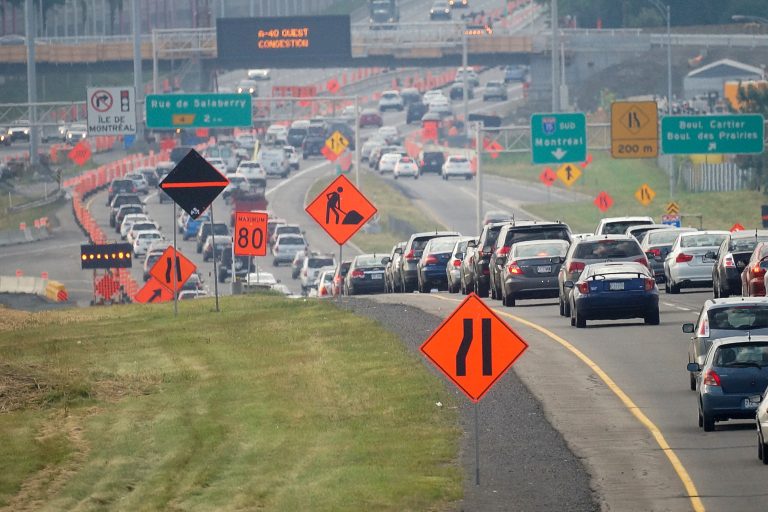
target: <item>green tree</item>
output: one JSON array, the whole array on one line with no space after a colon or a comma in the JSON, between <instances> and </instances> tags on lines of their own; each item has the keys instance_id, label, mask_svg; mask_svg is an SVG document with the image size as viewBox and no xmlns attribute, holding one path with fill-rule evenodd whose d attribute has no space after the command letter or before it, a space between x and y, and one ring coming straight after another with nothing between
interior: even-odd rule
<instances>
[{"instance_id":1,"label":"green tree","mask_svg":"<svg viewBox=\"0 0 768 512\"><path fill-rule=\"evenodd\" d=\"M765 117L768 117L768 89L750 86L748 87L739 87L738 96L740 104L739 112L761 114ZM753 170L753 184L755 189L763 189L764 193L768 194L768 161L764 153L752 155L741 155L737 157L736 162L741 168Z\"/></svg>"}]
</instances>

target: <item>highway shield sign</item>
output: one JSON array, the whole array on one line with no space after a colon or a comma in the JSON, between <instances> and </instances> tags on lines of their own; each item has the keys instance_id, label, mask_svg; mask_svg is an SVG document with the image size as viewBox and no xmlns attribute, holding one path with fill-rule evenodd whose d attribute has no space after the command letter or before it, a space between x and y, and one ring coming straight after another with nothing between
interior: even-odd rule
<instances>
[{"instance_id":1,"label":"highway shield sign","mask_svg":"<svg viewBox=\"0 0 768 512\"><path fill-rule=\"evenodd\" d=\"M353 236L377 211L375 207L344 175L340 175L308 205L305 210L340 246Z\"/></svg>"},{"instance_id":2,"label":"highway shield sign","mask_svg":"<svg viewBox=\"0 0 768 512\"><path fill-rule=\"evenodd\" d=\"M177 291L181 289L184 284L195 271L196 265L179 252L174 250L174 246L169 246L153 266L150 270L150 275L154 278L161 284L173 292L175 282Z\"/></svg>"},{"instance_id":3,"label":"highway shield sign","mask_svg":"<svg viewBox=\"0 0 768 512\"><path fill-rule=\"evenodd\" d=\"M517 360L528 347L527 343L489 308L476 294L471 293L432 334L420 347L421 352L450 380L474 402L478 402Z\"/></svg>"},{"instance_id":4,"label":"highway shield sign","mask_svg":"<svg viewBox=\"0 0 768 512\"><path fill-rule=\"evenodd\" d=\"M531 132L532 164L540 164L574 162L585 162L587 151L586 116L582 113L548 113L546 114L533 114L531 118Z\"/></svg>"},{"instance_id":5,"label":"highway shield sign","mask_svg":"<svg viewBox=\"0 0 768 512\"><path fill-rule=\"evenodd\" d=\"M578 166L571 164L564 164L559 168L557 172L557 176L563 181L565 185L569 187L577 180L578 180L582 173Z\"/></svg>"},{"instance_id":6,"label":"highway shield sign","mask_svg":"<svg viewBox=\"0 0 768 512\"><path fill-rule=\"evenodd\" d=\"M210 205L229 183L228 179L217 170L192 148L187 154L171 172L160 182L159 187L194 219L198 218Z\"/></svg>"},{"instance_id":7,"label":"highway shield sign","mask_svg":"<svg viewBox=\"0 0 768 512\"><path fill-rule=\"evenodd\" d=\"M152 276L133 298L134 301L140 303L158 303L170 301L174 299L174 295L172 291L164 286Z\"/></svg>"},{"instance_id":8,"label":"highway shield sign","mask_svg":"<svg viewBox=\"0 0 768 512\"><path fill-rule=\"evenodd\" d=\"M234 251L235 255L256 256L265 256L267 251L267 242L266 238L268 217L267 213L259 212L235 212Z\"/></svg>"},{"instance_id":9,"label":"highway shield sign","mask_svg":"<svg viewBox=\"0 0 768 512\"><path fill-rule=\"evenodd\" d=\"M636 191L634 195L637 201L641 203L644 206L648 206L652 202L656 195L654 190L647 184L642 184Z\"/></svg>"},{"instance_id":10,"label":"highway shield sign","mask_svg":"<svg viewBox=\"0 0 768 512\"><path fill-rule=\"evenodd\" d=\"M221 127L251 127L253 123L252 118L252 105L251 96L247 94L221 93L205 93L203 94L151 94L146 96L146 123L148 128Z\"/></svg>"},{"instance_id":11,"label":"highway shield sign","mask_svg":"<svg viewBox=\"0 0 768 512\"><path fill-rule=\"evenodd\" d=\"M764 148L764 117L759 114L741 114L735 115L675 116L662 117L662 151L667 154L743 154L762 153Z\"/></svg>"},{"instance_id":12,"label":"highway shield sign","mask_svg":"<svg viewBox=\"0 0 768 512\"><path fill-rule=\"evenodd\" d=\"M643 102L613 102L611 106L611 154L613 158L650 158L658 156L658 107L656 101L645 101Z\"/></svg>"}]
</instances>

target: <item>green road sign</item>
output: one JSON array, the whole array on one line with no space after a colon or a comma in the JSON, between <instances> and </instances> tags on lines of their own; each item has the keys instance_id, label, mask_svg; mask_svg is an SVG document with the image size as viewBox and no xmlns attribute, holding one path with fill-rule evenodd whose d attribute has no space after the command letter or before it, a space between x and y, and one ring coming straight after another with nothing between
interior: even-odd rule
<instances>
[{"instance_id":1,"label":"green road sign","mask_svg":"<svg viewBox=\"0 0 768 512\"><path fill-rule=\"evenodd\" d=\"M151 94L146 96L146 123L148 128L176 128L193 127L197 128L220 127L246 127L252 125L252 115L251 96L247 94L219 93L211 94Z\"/></svg>"},{"instance_id":2,"label":"green road sign","mask_svg":"<svg viewBox=\"0 0 768 512\"><path fill-rule=\"evenodd\" d=\"M582 162L586 160L587 149L586 118L584 113L548 113L543 114L533 114L531 118L531 136L532 158L532 164L565 163Z\"/></svg>"},{"instance_id":3,"label":"green road sign","mask_svg":"<svg viewBox=\"0 0 768 512\"><path fill-rule=\"evenodd\" d=\"M764 146L764 120L762 115L756 114L740 115L669 116L662 118L661 129L662 151L667 154L736 154L759 153L763 152Z\"/></svg>"}]
</instances>

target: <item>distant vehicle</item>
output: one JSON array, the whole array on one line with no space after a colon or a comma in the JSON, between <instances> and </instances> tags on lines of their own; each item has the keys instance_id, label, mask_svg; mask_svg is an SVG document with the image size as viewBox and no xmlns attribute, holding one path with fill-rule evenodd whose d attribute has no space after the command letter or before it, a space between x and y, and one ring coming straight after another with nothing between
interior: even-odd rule
<instances>
[{"instance_id":1,"label":"distant vehicle","mask_svg":"<svg viewBox=\"0 0 768 512\"><path fill-rule=\"evenodd\" d=\"M380 255L372 254L362 254L355 257L352 261L345 278L344 291L345 295L354 295L362 293L368 293L385 292L384 279L384 272L387 258Z\"/></svg>"},{"instance_id":2,"label":"distant vehicle","mask_svg":"<svg viewBox=\"0 0 768 512\"><path fill-rule=\"evenodd\" d=\"M172 149L170 155L170 159L174 165L178 165L181 160L192 150L195 148L187 146L177 146Z\"/></svg>"},{"instance_id":3,"label":"distant vehicle","mask_svg":"<svg viewBox=\"0 0 768 512\"><path fill-rule=\"evenodd\" d=\"M234 268L234 280L244 280L250 269L254 268L253 256L245 256L235 255L233 260L233 255L231 249L217 252L218 259L218 281L224 283L228 277L232 278L233 274L233 266Z\"/></svg>"},{"instance_id":4,"label":"distant vehicle","mask_svg":"<svg viewBox=\"0 0 768 512\"><path fill-rule=\"evenodd\" d=\"M27 120L16 120L11 123L7 130L7 133L10 143L18 141L29 141L30 137L30 122ZM67 138L66 138L65 142L71 141ZM76 125L81 127L84 125Z\"/></svg>"},{"instance_id":5,"label":"distant vehicle","mask_svg":"<svg viewBox=\"0 0 768 512\"><path fill-rule=\"evenodd\" d=\"M634 225L627 228L626 232L624 233L637 239L638 242L642 244L646 233L652 230L675 228L673 226L662 224L642 224L640 225Z\"/></svg>"},{"instance_id":6,"label":"distant vehicle","mask_svg":"<svg viewBox=\"0 0 768 512\"><path fill-rule=\"evenodd\" d=\"M652 218L647 216L638 216L634 217L623 217L605 218L601 219L595 231L595 235L601 235L610 234L608 235L618 234L622 235L626 233L627 228L637 225L651 224L655 224Z\"/></svg>"},{"instance_id":7,"label":"distant vehicle","mask_svg":"<svg viewBox=\"0 0 768 512\"><path fill-rule=\"evenodd\" d=\"M436 174L442 174L442 167L445 162L445 154L438 148L425 148L418 154L418 162L420 173L426 173L428 172Z\"/></svg>"},{"instance_id":8,"label":"distant vehicle","mask_svg":"<svg viewBox=\"0 0 768 512\"><path fill-rule=\"evenodd\" d=\"M66 133L66 143L73 145L86 138L87 138L87 126L83 124L72 124L69 128Z\"/></svg>"},{"instance_id":9,"label":"distant vehicle","mask_svg":"<svg viewBox=\"0 0 768 512\"><path fill-rule=\"evenodd\" d=\"M290 234L283 234L278 237L272 248L273 261L273 265L277 267L280 263L291 262L296 252L300 250L306 251L308 247L307 243L302 235Z\"/></svg>"},{"instance_id":10,"label":"distant vehicle","mask_svg":"<svg viewBox=\"0 0 768 512\"><path fill-rule=\"evenodd\" d=\"M447 157L443 165L441 174L443 180L447 180L451 177L463 177L467 180L471 180L474 175L469 161L466 156L452 155Z\"/></svg>"},{"instance_id":11,"label":"distant vehicle","mask_svg":"<svg viewBox=\"0 0 768 512\"><path fill-rule=\"evenodd\" d=\"M267 129L264 140L265 144L272 145L279 145L281 146L287 144L288 128L285 126L277 124L271 124Z\"/></svg>"},{"instance_id":12,"label":"distant vehicle","mask_svg":"<svg viewBox=\"0 0 768 512\"><path fill-rule=\"evenodd\" d=\"M108 189L107 206L111 203L115 195L123 193L137 193L137 189L136 185L132 180L124 178L115 178L109 185Z\"/></svg>"},{"instance_id":13,"label":"distant vehicle","mask_svg":"<svg viewBox=\"0 0 768 512\"><path fill-rule=\"evenodd\" d=\"M648 258L651 269L658 284L665 281L664 262L676 239L680 233L698 231L694 228L669 228L665 229L658 229L647 231L641 243L641 248Z\"/></svg>"},{"instance_id":14,"label":"distant vehicle","mask_svg":"<svg viewBox=\"0 0 768 512\"><path fill-rule=\"evenodd\" d=\"M274 245L277 241L280 235L287 234L303 235L301 227L297 224L288 224L283 222L283 223L275 225L270 236L269 240L269 244Z\"/></svg>"},{"instance_id":15,"label":"distant vehicle","mask_svg":"<svg viewBox=\"0 0 768 512\"><path fill-rule=\"evenodd\" d=\"M265 171L267 176L279 176L283 178L287 177L290 171L290 165L283 150L281 149L271 149L263 148L259 154L259 162Z\"/></svg>"},{"instance_id":16,"label":"distant vehicle","mask_svg":"<svg viewBox=\"0 0 768 512\"><path fill-rule=\"evenodd\" d=\"M448 262L451 257L454 248L460 237L454 236L452 237L440 237L429 240L424 247L421 256L416 264L417 274L417 288L420 293L429 293L432 287L436 287L438 290L447 289L448 285L446 270Z\"/></svg>"},{"instance_id":17,"label":"distant vehicle","mask_svg":"<svg viewBox=\"0 0 768 512\"><path fill-rule=\"evenodd\" d=\"M438 114L441 118L446 117L452 115L452 109L448 99L438 97L431 100L428 107L428 113L434 113ZM424 120L424 115L421 119Z\"/></svg>"},{"instance_id":18,"label":"distant vehicle","mask_svg":"<svg viewBox=\"0 0 768 512\"><path fill-rule=\"evenodd\" d=\"M457 239L446 266L446 273L448 292L451 293L456 293L460 290L461 284L461 269L462 261L466 253L468 243L472 240L476 241L476 237L470 237L464 236Z\"/></svg>"},{"instance_id":19,"label":"distant vehicle","mask_svg":"<svg viewBox=\"0 0 768 512\"><path fill-rule=\"evenodd\" d=\"M409 293L415 290L418 284L418 275L417 264L428 241L434 238L445 237L458 237L462 235L454 231L432 231L432 232L413 233L403 249L403 256L399 261L398 266L394 271L394 278L395 282L399 283L398 287L400 292L405 293Z\"/></svg>"},{"instance_id":20,"label":"distant vehicle","mask_svg":"<svg viewBox=\"0 0 768 512\"><path fill-rule=\"evenodd\" d=\"M258 161L246 160L240 162L235 173L243 176L249 180L257 180L259 179L266 180L266 172Z\"/></svg>"},{"instance_id":21,"label":"distant vehicle","mask_svg":"<svg viewBox=\"0 0 768 512\"><path fill-rule=\"evenodd\" d=\"M387 144L392 145L398 145L402 143L402 138L396 126L389 125L380 127L377 133L378 136L384 139Z\"/></svg>"},{"instance_id":22,"label":"distant vehicle","mask_svg":"<svg viewBox=\"0 0 768 512\"><path fill-rule=\"evenodd\" d=\"M436 0L431 7L429 12L430 20L434 21L437 20L452 20L451 8L447 0Z\"/></svg>"},{"instance_id":23,"label":"distant vehicle","mask_svg":"<svg viewBox=\"0 0 768 512\"><path fill-rule=\"evenodd\" d=\"M346 275L352 262L351 260L346 260L337 265L333 275L332 282L332 292L333 296L339 296L343 294L344 283Z\"/></svg>"},{"instance_id":24,"label":"distant vehicle","mask_svg":"<svg viewBox=\"0 0 768 512\"><path fill-rule=\"evenodd\" d=\"M325 145L326 141L326 137L322 136L308 135L304 140L302 144L302 159L306 160L311 156L322 156L322 149Z\"/></svg>"},{"instance_id":25,"label":"distant vehicle","mask_svg":"<svg viewBox=\"0 0 768 512\"><path fill-rule=\"evenodd\" d=\"M115 227L116 223L116 216L120 207L127 204L135 204L142 205L144 204L138 194L134 193L119 193L115 195L110 203L110 214L109 221L110 227Z\"/></svg>"},{"instance_id":26,"label":"distant vehicle","mask_svg":"<svg viewBox=\"0 0 768 512\"><path fill-rule=\"evenodd\" d=\"M122 239L126 239L130 231L134 224L138 222L149 221L150 219L147 214L143 213L130 213L125 215L116 228L120 234ZM131 208L135 208L135 205L126 205Z\"/></svg>"},{"instance_id":27,"label":"distant vehicle","mask_svg":"<svg viewBox=\"0 0 768 512\"><path fill-rule=\"evenodd\" d=\"M414 101L409 103L407 108L406 115L406 124L410 124L415 121L420 121L424 115L428 110L428 105L419 101Z\"/></svg>"},{"instance_id":28,"label":"distant vehicle","mask_svg":"<svg viewBox=\"0 0 768 512\"><path fill-rule=\"evenodd\" d=\"M500 256L501 264L500 282L501 292L500 297L504 306L515 306L517 299L527 299L556 298L559 294L557 277L569 246L568 242L564 240L530 240L513 244L507 256Z\"/></svg>"},{"instance_id":29,"label":"distant vehicle","mask_svg":"<svg viewBox=\"0 0 768 512\"><path fill-rule=\"evenodd\" d=\"M379 127L383 127L383 120L381 116L377 110L373 109L365 109L360 113L359 126L361 128L365 128L369 126Z\"/></svg>"},{"instance_id":30,"label":"distant vehicle","mask_svg":"<svg viewBox=\"0 0 768 512\"><path fill-rule=\"evenodd\" d=\"M304 258L302 267L299 272L299 276L301 284L302 291L306 292L309 288L313 287L316 280L321 270L323 270L329 267L334 268L337 264L334 256L328 255L310 254L308 257Z\"/></svg>"},{"instance_id":31,"label":"distant vehicle","mask_svg":"<svg viewBox=\"0 0 768 512\"><path fill-rule=\"evenodd\" d=\"M413 103L421 103L421 94L417 88L411 87L400 89L400 95L406 107Z\"/></svg>"},{"instance_id":32,"label":"distant vehicle","mask_svg":"<svg viewBox=\"0 0 768 512\"><path fill-rule=\"evenodd\" d=\"M708 287L712 285L712 278L713 268L716 262L715 252L730 233L726 231L698 231L679 234L672 246L664 261L665 285L665 292L674 294L678 293L682 287Z\"/></svg>"},{"instance_id":33,"label":"distant vehicle","mask_svg":"<svg viewBox=\"0 0 768 512\"><path fill-rule=\"evenodd\" d=\"M395 180L401 177L412 177L417 180L419 176L419 169L414 160L408 156L401 156L398 161L397 161L393 170L393 176Z\"/></svg>"},{"instance_id":34,"label":"distant vehicle","mask_svg":"<svg viewBox=\"0 0 768 512\"><path fill-rule=\"evenodd\" d=\"M525 81L529 71L527 66L523 65L509 65L504 68L504 82L508 83L517 81L518 82L523 82Z\"/></svg>"},{"instance_id":35,"label":"distant vehicle","mask_svg":"<svg viewBox=\"0 0 768 512\"><path fill-rule=\"evenodd\" d=\"M258 84L255 80L247 79L245 80L241 80L238 84L236 90L238 94L248 94L252 96L258 96Z\"/></svg>"},{"instance_id":36,"label":"distant vehicle","mask_svg":"<svg viewBox=\"0 0 768 512\"><path fill-rule=\"evenodd\" d=\"M238 165L236 152L228 145L219 144L219 145L208 147L205 151L204 156L209 160L218 158L225 164L221 167L217 167L218 170L223 173L235 171Z\"/></svg>"},{"instance_id":37,"label":"distant vehicle","mask_svg":"<svg viewBox=\"0 0 768 512\"><path fill-rule=\"evenodd\" d=\"M298 120L293 122L288 130L286 138L287 139L287 143L297 148L301 147L304 140L308 133L310 122L307 120Z\"/></svg>"},{"instance_id":38,"label":"distant vehicle","mask_svg":"<svg viewBox=\"0 0 768 512\"><path fill-rule=\"evenodd\" d=\"M378 107L380 112L384 112L391 109L392 110L402 111L404 108L403 100L398 91L392 90L383 92L379 100Z\"/></svg>"},{"instance_id":39,"label":"distant vehicle","mask_svg":"<svg viewBox=\"0 0 768 512\"><path fill-rule=\"evenodd\" d=\"M296 149L292 145L283 146L283 150L286 158L288 160L289 168L294 170L298 170L300 166L300 160L299 155Z\"/></svg>"},{"instance_id":40,"label":"distant vehicle","mask_svg":"<svg viewBox=\"0 0 768 512\"><path fill-rule=\"evenodd\" d=\"M203 252L203 247L206 240L211 234L229 236L230 234L228 226L223 222L217 222L213 224L213 233L211 230L211 222L205 222L199 224L198 228L195 234L196 252L199 254Z\"/></svg>"},{"instance_id":41,"label":"distant vehicle","mask_svg":"<svg viewBox=\"0 0 768 512\"><path fill-rule=\"evenodd\" d=\"M160 178L156 171L156 169L152 167L143 167L134 172L137 172L143 175L149 187L154 188L158 186Z\"/></svg>"},{"instance_id":42,"label":"distant vehicle","mask_svg":"<svg viewBox=\"0 0 768 512\"><path fill-rule=\"evenodd\" d=\"M451 86L449 90L449 98L452 100L463 99L464 82L460 81L455 81ZM475 95L474 92L474 87L472 83L468 81L467 85L468 93L468 99L473 99Z\"/></svg>"},{"instance_id":43,"label":"distant vehicle","mask_svg":"<svg viewBox=\"0 0 768 512\"><path fill-rule=\"evenodd\" d=\"M446 96L443 94L442 90L438 89L433 89L425 92L423 96L422 100L424 104L428 105L435 99L440 98L444 100L447 100Z\"/></svg>"},{"instance_id":44,"label":"distant vehicle","mask_svg":"<svg viewBox=\"0 0 768 512\"><path fill-rule=\"evenodd\" d=\"M478 74L473 68L469 67L465 68L463 67L459 67L455 75L454 82L458 83L462 83L466 74L468 83L475 87L479 87L480 83Z\"/></svg>"},{"instance_id":45,"label":"distant vehicle","mask_svg":"<svg viewBox=\"0 0 768 512\"><path fill-rule=\"evenodd\" d=\"M156 230L152 231L148 231L140 232L133 244L133 251L134 255L139 256L145 255L150 244L163 239L162 235L159 231Z\"/></svg>"},{"instance_id":46,"label":"distant vehicle","mask_svg":"<svg viewBox=\"0 0 768 512\"><path fill-rule=\"evenodd\" d=\"M390 24L397 24L400 20L398 0L368 0L369 16L369 25L371 29L388 28L396 28Z\"/></svg>"},{"instance_id":47,"label":"distant vehicle","mask_svg":"<svg viewBox=\"0 0 768 512\"><path fill-rule=\"evenodd\" d=\"M266 69L262 68L263 69L249 69L247 72L247 77L252 80L257 80L262 81L271 79L271 74L270 69Z\"/></svg>"},{"instance_id":48,"label":"distant vehicle","mask_svg":"<svg viewBox=\"0 0 768 512\"><path fill-rule=\"evenodd\" d=\"M238 173L227 174L227 179L229 180L229 184L226 186L222 192L222 198L227 199L234 191L238 190L247 191L250 186L246 176Z\"/></svg>"},{"instance_id":49,"label":"distant vehicle","mask_svg":"<svg viewBox=\"0 0 768 512\"><path fill-rule=\"evenodd\" d=\"M328 268L321 271L316 279L313 287L316 289L317 297L322 298L326 298L333 297L333 280L335 268Z\"/></svg>"},{"instance_id":50,"label":"distant vehicle","mask_svg":"<svg viewBox=\"0 0 768 512\"><path fill-rule=\"evenodd\" d=\"M453 8L468 8L469 6L469 0L449 0L449 5Z\"/></svg>"},{"instance_id":51,"label":"distant vehicle","mask_svg":"<svg viewBox=\"0 0 768 512\"><path fill-rule=\"evenodd\" d=\"M486 83L485 89L483 93L483 101L488 101L492 99L497 99L502 101L506 101L508 99L508 95L506 85L501 81L490 81Z\"/></svg>"},{"instance_id":52,"label":"distant vehicle","mask_svg":"<svg viewBox=\"0 0 768 512\"><path fill-rule=\"evenodd\" d=\"M400 283L395 277L395 269L397 269L399 265L399 260L402 256L404 248L407 242L405 241L401 241L394 245L389 256L386 264L385 265L385 288L388 293L394 293L399 292Z\"/></svg>"},{"instance_id":53,"label":"distant vehicle","mask_svg":"<svg viewBox=\"0 0 768 512\"><path fill-rule=\"evenodd\" d=\"M401 156L399 153L387 153L381 156L379 163L378 170L380 174L389 173L394 173L394 169Z\"/></svg>"},{"instance_id":54,"label":"distant vehicle","mask_svg":"<svg viewBox=\"0 0 768 512\"><path fill-rule=\"evenodd\" d=\"M207 262L214 257L214 250L217 256L223 252L231 252L232 238L230 235L209 235L203 245L202 251L203 261Z\"/></svg>"}]
</instances>

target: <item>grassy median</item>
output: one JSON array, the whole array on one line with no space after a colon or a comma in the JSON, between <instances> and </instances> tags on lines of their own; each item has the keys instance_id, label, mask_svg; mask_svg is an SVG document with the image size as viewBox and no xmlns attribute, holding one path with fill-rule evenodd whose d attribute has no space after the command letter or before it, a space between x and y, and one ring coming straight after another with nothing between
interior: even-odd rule
<instances>
[{"instance_id":1,"label":"grassy median","mask_svg":"<svg viewBox=\"0 0 768 512\"><path fill-rule=\"evenodd\" d=\"M0 310L0 493L0 508L37 510L92 509L127 510L434 510L461 498L461 472L457 464L459 431L454 407L436 407L434 403L453 404L442 383L392 335L373 322L339 310L333 304L260 295L222 298L222 313L213 313L210 299L181 303L178 318L174 318L172 305L96 308L32 314Z\"/></svg>"}]
</instances>

